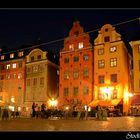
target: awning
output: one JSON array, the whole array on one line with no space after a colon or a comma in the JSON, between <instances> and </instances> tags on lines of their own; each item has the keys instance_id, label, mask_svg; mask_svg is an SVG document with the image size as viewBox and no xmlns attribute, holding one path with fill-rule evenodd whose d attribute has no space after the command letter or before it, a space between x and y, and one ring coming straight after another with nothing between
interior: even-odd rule
<instances>
[{"instance_id":1,"label":"awning","mask_svg":"<svg viewBox=\"0 0 140 140\"><path fill-rule=\"evenodd\" d=\"M103 106L116 106L123 100L121 99L115 99L111 100L95 100L90 103L89 106L94 107L98 105Z\"/></svg>"},{"instance_id":2,"label":"awning","mask_svg":"<svg viewBox=\"0 0 140 140\"><path fill-rule=\"evenodd\" d=\"M132 97L131 101L131 105L138 105L139 104L140 106L140 94L136 94Z\"/></svg>"}]
</instances>

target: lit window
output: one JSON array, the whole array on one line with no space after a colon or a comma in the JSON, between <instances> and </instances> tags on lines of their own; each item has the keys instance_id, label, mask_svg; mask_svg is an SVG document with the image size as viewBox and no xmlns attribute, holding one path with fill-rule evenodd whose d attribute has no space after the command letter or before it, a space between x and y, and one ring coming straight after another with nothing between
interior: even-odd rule
<instances>
[{"instance_id":1,"label":"lit window","mask_svg":"<svg viewBox=\"0 0 140 140\"><path fill-rule=\"evenodd\" d=\"M98 63L98 68L104 68L105 66L105 61L103 60L99 60Z\"/></svg>"},{"instance_id":2,"label":"lit window","mask_svg":"<svg viewBox=\"0 0 140 140\"><path fill-rule=\"evenodd\" d=\"M117 99L117 89L115 89L113 90L112 99Z\"/></svg>"},{"instance_id":3,"label":"lit window","mask_svg":"<svg viewBox=\"0 0 140 140\"><path fill-rule=\"evenodd\" d=\"M1 57L1 60L4 60L5 56L3 54Z\"/></svg>"},{"instance_id":4,"label":"lit window","mask_svg":"<svg viewBox=\"0 0 140 140\"><path fill-rule=\"evenodd\" d=\"M111 74L111 80L110 78L111 82L117 82L117 74Z\"/></svg>"},{"instance_id":5,"label":"lit window","mask_svg":"<svg viewBox=\"0 0 140 140\"><path fill-rule=\"evenodd\" d=\"M100 84L104 84L104 75L100 75L99 77L98 75L98 83Z\"/></svg>"},{"instance_id":6,"label":"lit window","mask_svg":"<svg viewBox=\"0 0 140 140\"><path fill-rule=\"evenodd\" d=\"M16 67L16 63L14 63L13 65L12 63L12 68L15 69Z\"/></svg>"},{"instance_id":7,"label":"lit window","mask_svg":"<svg viewBox=\"0 0 140 140\"><path fill-rule=\"evenodd\" d=\"M64 88L64 96L69 96L69 88Z\"/></svg>"},{"instance_id":8,"label":"lit window","mask_svg":"<svg viewBox=\"0 0 140 140\"><path fill-rule=\"evenodd\" d=\"M81 42L78 44L78 48L81 49L83 48L83 42Z\"/></svg>"},{"instance_id":9,"label":"lit window","mask_svg":"<svg viewBox=\"0 0 140 140\"><path fill-rule=\"evenodd\" d=\"M89 55L84 55L83 58L84 61L88 61L89 59Z\"/></svg>"},{"instance_id":10,"label":"lit window","mask_svg":"<svg viewBox=\"0 0 140 140\"><path fill-rule=\"evenodd\" d=\"M21 79L22 78L22 74L20 72L18 75L18 79Z\"/></svg>"},{"instance_id":11,"label":"lit window","mask_svg":"<svg viewBox=\"0 0 140 140\"><path fill-rule=\"evenodd\" d=\"M10 58L14 58L14 53L12 53L11 55L10 53Z\"/></svg>"},{"instance_id":12,"label":"lit window","mask_svg":"<svg viewBox=\"0 0 140 140\"><path fill-rule=\"evenodd\" d=\"M103 55L104 53L104 48L100 48L99 50L98 48L98 55Z\"/></svg>"},{"instance_id":13,"label":"lit window","mask_svg":"<svg viewBox=\"0 0 140 140\"><path fill-rule=\"evenodd\" d=\"M11 97L11 102L15 103L13 102L15 102L15 98L13 97Z\"/></svg>"},{"instance_id":14,"label":"lit window","mask_svg":"<svg viewBox=\"0 0 140 140\"><path fill-rule=\"evenodd\" d=\"M73 92L74 96L78 96L78 87L74 87L73 90Z\"/></svg>"},{"instance_id":15,"label":"lit window","mask_svg":"<svg viewBox=\"0 0 140 140\"><path fill-rule=\"evenodd\" d=\"M19 53L18 51L18 56L21 57L25 54L23 53L25 52L21 51Z\"/></svg>"},{"instance_id":16,"label":"lit window","mask_svg":"<svg viewBox=\"0 0 140 140\"><path fill-rule=\"evenodd\" d=\"M64 77L65 81L67 79L69 79L69 71L64 71Z\"/></svg>"},{"instance_id":17,"label":"lit window","mask_svg":"<svg viewBox=\"0 0 140 140\"><path fill-rule=\"evenodd\" d=\"M85 86L83 88L83 95L88 95L89 93L89 87Z\"/></svg>"},{"instance_id":18,"label":"lit window","mask_svg":"<svg viewBox=\"0 0 140 140\"><path fill-rule=\"evenodd\" d=\"M73 51L74 49L74 44L70 44L69 46L69 50Z\"/></svg>"},{"instance_id":19,"label":"lit window","mask_svg":"<svg viewBox=\"0 0 140 140\"><path fill-rule=\"evenodd\" d=\"M6 67L6 69L10 69L10 64L7 64Z\"/></svg>"},{"instance_id":20,"label":"lit window","mask_svg":"<svg viewBox=\"0 0 140 140\"><path fill-rule=\"evenodd\" d=\"M34 66L33 67L33 72L38 72L38 66L36 65Z\"/></svg>"},{"instance_id":21,"label":"lit window","mask_svg":"<svg viewBox=\"0 0 140 140\"><path fill-rule=\"evenodd\" d=\"M84 68L83 72L83 76L84 78L88 78L89 76L89 68Z\"/></svg>"},{"instance_id":22,"label":"lit window","mask_svg":"<svg viewBox=\"0 0 140 140\"><path fill-rule=\"evenodd\" d=\"M116 67L117 65L117 58L111 58L110 61L110 67Z\"/></svg>"},{"instance_id":23,"label":"lit window","mask_svg":"<svg viewBox=\"0 0 140 140\"><path fill-rule=\"evenodd\" d=\"M104 37L104 42L109 42L110 41L110 37L109 36L105 36L107 37Z\"/></svg>"},{"instance_id":24,"label":"lit window","mask_svg":"<svg viewBox=\"0 0 140 140\"><path fill-rule=\"evenodd\" d=\"M73 73L73 78L76 79L79 77L79 71L78 70L74 70Z\"/></svg>"},{"instance_id":25,"label":"lit window","mask_svg":"<svg viewBox=\"0 0 140 140\"><path fill-rule=\"evenodd\" d=\"M112 47L110 47L110 52L116 52L117 48L114 46Z\"/></svg>"}]
</instances>

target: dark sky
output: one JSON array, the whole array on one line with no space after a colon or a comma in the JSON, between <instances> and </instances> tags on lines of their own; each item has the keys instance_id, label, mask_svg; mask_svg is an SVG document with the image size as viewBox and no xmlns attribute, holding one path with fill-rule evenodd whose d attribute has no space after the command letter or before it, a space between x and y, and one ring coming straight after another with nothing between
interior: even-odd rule
<instances>
[{"instance_id":1,"label":"dark sky","mask_svg":"<svg viewBox=\"0 0 140 140\"><path fill-rule=\"evenodd\" d=\"M7 10L0 9L0 46L8 46L8 48L17 48L24 44L30 44L34 41L40 38L43 42L53 41L54 40L63 38L68 36L69 31L72 26L74 20L79 20L81 24L86 32L92 30L99 28L100 28L105 24L109 23L112 24L116 24L122 22L123 22L134 19L140 17L140 9L5 9ZM116 26L116 29L120 28L124 30L129 38L135 34L139 29L140 25L138 20L128 23L124 24L120 26ZM63 41L54 44L56 47L63 46Z\"/></svg>"}]
</instances>

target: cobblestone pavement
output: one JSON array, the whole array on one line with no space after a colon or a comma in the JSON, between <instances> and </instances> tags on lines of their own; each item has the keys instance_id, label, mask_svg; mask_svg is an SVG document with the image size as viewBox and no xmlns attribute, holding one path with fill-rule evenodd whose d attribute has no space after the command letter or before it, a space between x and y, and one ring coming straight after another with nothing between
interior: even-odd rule
<instances>
[{"instance_id":1,"label":"cobblestone pavement","mask_svg":"<svg viewBox=\"0 0 140 140\"><path fill-rule=\"evenodd\" d=\"M53 119L49 120L45 119L40 119L24 118L20 118L8 120L0 120L0 131L140 131L140 117L110 117L106 119L108 120L106 121L101 121L97 120L94 118L88 118L88 120L84 120L70 119L67 120L63 119Z\"/></svg>"}]
</instances>

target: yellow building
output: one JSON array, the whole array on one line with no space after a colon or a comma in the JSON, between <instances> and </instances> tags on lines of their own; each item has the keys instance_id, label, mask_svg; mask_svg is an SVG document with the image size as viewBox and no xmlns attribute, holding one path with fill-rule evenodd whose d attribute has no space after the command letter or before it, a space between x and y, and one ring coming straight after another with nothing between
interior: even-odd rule
<instances>
[{"instance_id":1,"label":"yellow building","mask_svg":"<svg viewBox=\"0 0 140 140\"><path fill-rule=\"evenodd\" d=\"M120 103L121 112L126 114L128 113L129 103L129 89L128 85L129 79L129 58L128 51L124 43L121 38L121 35L115 31L115 28L111 26L113 25L107 24L103 26L99 32L98 37L95 39L94 44L94 98L93 102L90 103L91 106L95 106L98 104L102 106L116 106Z\"/></svg>"},{"instance_id":2,"label":"yellow building","mask_svg":"<svg viewBox=\"0 0 140 140\"><path fill-rule=\"evenodd\" d=\"M49 100L55 100L58 96L58 91L59 77L58 73L59 67L54 63L50 61L48 57L49 53L38 48L34 48L26 57L26 84L24 101L25 103L25 107L28 108L29 112L31 111L31 108L34 101L39 106L41 106L42 103L45 103L47 106L47 108L49 104Z\"/></svg>"},{"instance_id":3,"label":"yellow building","mask_svg":"<svg viewBox=\"0 0 140 140\"><path fill-rule=\"evenodd\" d=\"M140 104L140 40L134 40L130 42L133 52L133 69L134 81L133 85L134 83L134 89L133 91L134 95L133 99L134 99L132 102L132 104Z\"/></svg>"}]
</instances>

